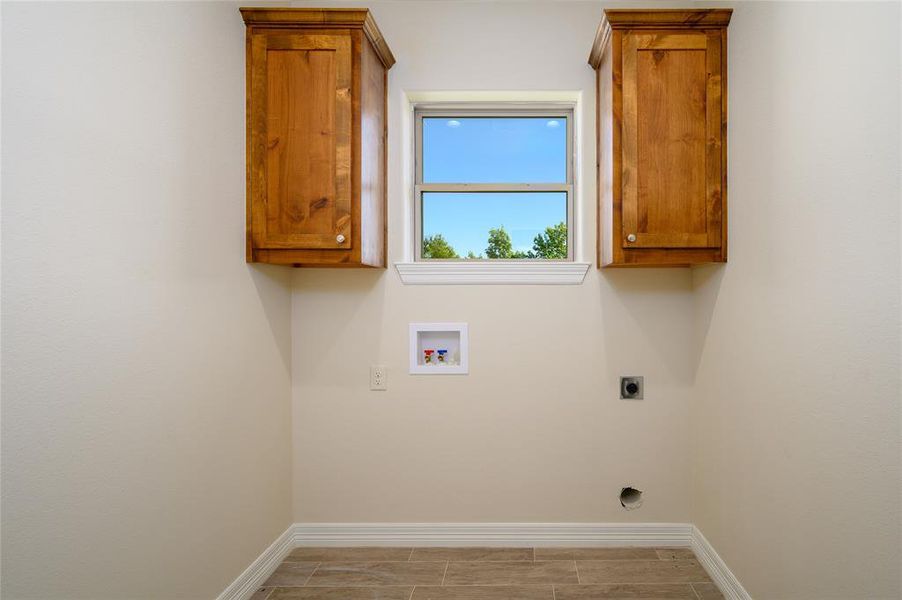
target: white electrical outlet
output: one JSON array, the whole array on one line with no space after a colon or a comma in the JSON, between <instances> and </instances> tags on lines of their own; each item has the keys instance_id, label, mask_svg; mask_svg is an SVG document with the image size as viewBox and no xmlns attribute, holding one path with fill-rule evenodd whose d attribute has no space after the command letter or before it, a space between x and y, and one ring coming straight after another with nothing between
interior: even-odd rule
<instances>
[{"instance_id":1,"label":"white electrical outlet","mask_svg":"<svg viewBox=\"0 0 902 600\"><path fill-rule=\"evenodd\" d=\"M370 389L374 391L382 391L387 390L387 371L385 366L379 365L372 365L370 371Z\"/></svg>"}]
</instances>

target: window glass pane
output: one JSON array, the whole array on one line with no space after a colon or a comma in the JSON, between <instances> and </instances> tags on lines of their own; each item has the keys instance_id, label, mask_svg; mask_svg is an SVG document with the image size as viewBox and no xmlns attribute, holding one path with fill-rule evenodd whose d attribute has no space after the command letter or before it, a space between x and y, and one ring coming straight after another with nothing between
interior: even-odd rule
<instances>
[{"instance_id":1,"label":"window glass pane","mask_svg":"<svg viewBox=\"0 0 902 600\"><path fill-rule=\"evenodd\" d=\"M424 117L422 127L423 183L567 183L567 117Z\"/></svg>"},{"instance_id":2,"label":"window glass pane","mask_svg":"<svg viewBox=\"0 0 902 600\"><path fill-rule=\"evenodd\" d=\"M567 260L567 192L423 192L422 197L423 258L508 258L541 258Z\"/></svg>"}]
</instances>

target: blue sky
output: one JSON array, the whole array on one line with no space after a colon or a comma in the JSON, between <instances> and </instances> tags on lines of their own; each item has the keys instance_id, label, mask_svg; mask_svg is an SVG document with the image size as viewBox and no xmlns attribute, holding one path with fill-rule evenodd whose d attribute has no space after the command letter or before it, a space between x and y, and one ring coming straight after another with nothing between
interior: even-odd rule
<instances>
[{"instance_id":1,"label":"blue sky","mask_svg":"<svg viewBox=\"0 0 902 600\"><path fill-rule=\"evenodd\" d=\"M451 119L427 117L423 119L423 183L566 183L566 119L549 117L533 118L477 117ZM561 192L499 193L432 193L423 194L423 236L442 234L462 257L471 251L478 255L485 252L489 229L503 225L510 235L515 249L528 250L532 248L533 238L547 227L566 220L566 194Z\"/></svg>"},{"instance_id":2,"label":"blue sky","mask_svg":"<svg viewBox=\"0 0 902 600\"><path fill-rule=\"evenodd\" d=\"M457 193L427 192L423 195L423 235L428 236L441 233L462 258L470 251L477 255L485 253L489 229L503 226L510 236L514 250L531 250L535 236L549 226L566 220L566 194L561 192L499 193Z\"/></svg>"}]
</instances>

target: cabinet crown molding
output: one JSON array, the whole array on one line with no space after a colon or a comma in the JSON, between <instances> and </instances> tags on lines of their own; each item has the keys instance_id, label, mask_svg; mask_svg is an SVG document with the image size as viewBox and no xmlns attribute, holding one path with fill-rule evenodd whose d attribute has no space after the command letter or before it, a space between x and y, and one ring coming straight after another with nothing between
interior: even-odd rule
<instances>
[{"instance_id":1,"label":"cabinet crown molding","mask_svg":"<svg viewBox=\"0 0 902 600\"><path fill-rule=\"evenodd\" d=\"M363 8L329 8L249 7L240 7L240 11L246 25L276 28L305 29L313 28L320 29L361 29L372 44L383 65L388 69L394 65L395 59L369 9Z\"/></svg>"},{"instance_id":2,"label":"cabinet crown molding","mask_svg":"<svg viewBox=\"0 0 902 600\"><path fill-rule=\"evenodd\" d=\"M612 30L635 29L713 29L726 27L731 20L732 9L605 9L592 46L588 61L593 69L597 69L600 63Z\"/></svg>"}]
</instances>

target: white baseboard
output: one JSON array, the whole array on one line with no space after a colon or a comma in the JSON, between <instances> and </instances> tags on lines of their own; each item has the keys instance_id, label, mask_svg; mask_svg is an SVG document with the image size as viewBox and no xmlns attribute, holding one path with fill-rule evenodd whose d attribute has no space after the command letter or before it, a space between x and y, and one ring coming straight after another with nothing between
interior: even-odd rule
<instances>
[{"instance_id":1,"label":"white baseboard","mask_svg":"<svg viewBox=\"0 0 902 600\"><path fill-rule=\"evenodd\" d=\"M291 525L231 584L218 596L217 600L246 600L251 597L261 584L265 582L273 572L295 546L293 533L295 526Z\"/></svg>"},{"instance_id":2,"label":"white baseboard","mask_svg":"<svg viewBox=\"0 0 902 600\"><path fill-rule=\"evenodd\" d=\"M749 594L697 527L692 526L691 541L691 547L700 562L719 589L726 600L753 600Z\"/></svg>"},{"instance_id":3,"label":"white baseboard","mask_svg":"<svg viewBox=\"0 0 902 600\"><path fill-rule=\"evenodd\" d=\"M410 523L296 523L294 530L295 546L568 546L690 546L692 525L674 523Z\"/></svg>"},{"instance_id":4,"label":"white baseboard","mask_svg":"<svg viewBox=\"0 0 902 600\"><path fill-rule=\"evenodd\" d=\"M296 523L290 527L268 548L219 596L217 600L247 600L270 575L294 547L309 546L511 546L515 547L544 546L646 546L691 547L704 567L727 600L753 600L695 525L680 523Z\"/></svg>"}]
</instances>

